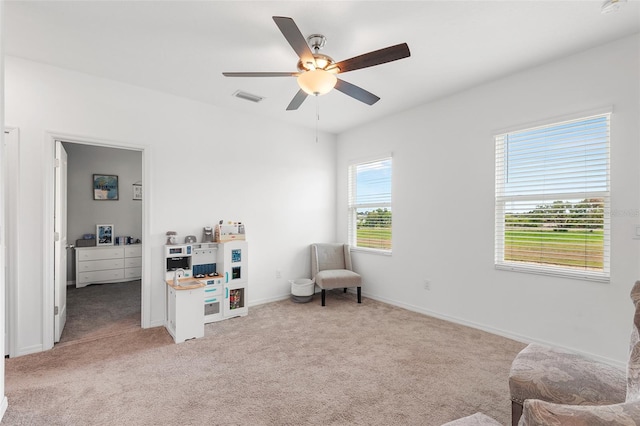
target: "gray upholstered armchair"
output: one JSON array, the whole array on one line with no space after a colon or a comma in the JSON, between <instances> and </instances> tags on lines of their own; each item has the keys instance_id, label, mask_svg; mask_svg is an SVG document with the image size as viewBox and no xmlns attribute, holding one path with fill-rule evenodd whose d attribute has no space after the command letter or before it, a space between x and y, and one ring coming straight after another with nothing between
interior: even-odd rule
<instances>
[{"instance_id":1,"label":"gray upholstered armchair","mask_svg":"<svg viewBox=\"0 0 640 426\"><path fill-rule=\"evenodd\" d=\"M512 403L512 425L528 426L549 425L635 425L640 423L640 281L636 281L631 292L631 298L635 307L635 313L630 345L630 353L626 374L624 370L586 358L577 354L536 344L529 345L518 354L512 364L509 381Z\"/></svg>"},{"instance_id":2,"label":"gray upholstered armchair","mask_svg":"<svg viewBox=\"0 0 640 426\"><path fill-rule=\"evenodd\" d=\"M321 304L325 307L326 289L344 288L345 293L349 287L357 287L357 301L361 304L361 276L353 271L351 260L349 245L332 243L333 244L311 244L311 268L312 278L321 290Z\"/></svg>"}]
</instances>

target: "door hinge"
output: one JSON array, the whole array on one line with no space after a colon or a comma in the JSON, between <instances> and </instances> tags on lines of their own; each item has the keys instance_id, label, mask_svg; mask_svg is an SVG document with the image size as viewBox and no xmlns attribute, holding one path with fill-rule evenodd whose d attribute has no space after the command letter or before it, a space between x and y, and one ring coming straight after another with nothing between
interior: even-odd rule
<instances>
[{"instance_id":1,"label":"door hinge","mask_svg":"<svg viewBox=\"0 0 640 426\"><path fill-rule=\"evenodd\" d=\"M60 159L56 158L54 160L54 166L55 168L59 168L60 166Z\"/></svg>"},{"instance_id":2,"label":"door hinge","mask_svg":"<svg viewBox=\"0 0 640 426\"><path fill-rule=\"evenodd\" d=\"M54 241L59 241L60 239L60 233L58 232L54 232Z\"/></svg>"},{"instance_id":3,"label":"door hinge","mask_svg":"<svg viewBox=\"0 0 640 426\"><path fill-rule=\"evenodd\" d=\"M57 306L55 306L54 309L54 315L58 315L59 311L59 307Z\"/></svg>"}]
</instances>

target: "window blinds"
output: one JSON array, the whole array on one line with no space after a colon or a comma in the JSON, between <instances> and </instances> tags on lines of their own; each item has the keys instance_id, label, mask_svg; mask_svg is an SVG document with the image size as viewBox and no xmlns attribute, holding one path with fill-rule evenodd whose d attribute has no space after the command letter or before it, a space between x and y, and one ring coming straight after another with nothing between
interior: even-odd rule
<instances>
[{"instance_id":1,"label":"window blinds","mask_svg":"<svg viewBox=\"0 0 640 426\"><path fill-rule=\"evenodd\" d=\"M357 247L384 250L391 250L391 239L392 217L391 204L392 192L391 187L392 161L389 156L378 160L352 164L349 167L349 241L352 246Z\"/></svg>"},{"instance_id":2,"label":"window blinds","mask_svg":"<svg viewBox=\"0 0 640 426\"><path fill-rule=\"evenodd\" d=\"M610 113L503 134L496 135L496 265L503 268L528 270L533 272L550 273L600 280L608 278L609 272L610 227L609 212L609 141Z\"/></svg>"}]
</instances>

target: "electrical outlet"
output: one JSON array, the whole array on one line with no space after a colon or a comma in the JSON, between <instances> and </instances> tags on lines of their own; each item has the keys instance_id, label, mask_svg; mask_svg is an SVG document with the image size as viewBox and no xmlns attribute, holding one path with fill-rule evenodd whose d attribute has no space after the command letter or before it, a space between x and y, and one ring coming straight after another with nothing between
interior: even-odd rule
<instances>
[{"instance_id":1,"label":"electrical outlet","mask_svg":"<svg viewBox=\"0 0 640 426\"><path fill-rule=\"evenodd\" d=\"M275 278L277 279L281 278L281 270L277 269L275 272Z\"/></svg>"},{"instance_id":2,"label":"electrical outlet","mask_svg":"<svg viewBox=\"0 0 640 426\"><path fill-rule=\"evenodd\" d=\"M431 281L427 280L424 280L423 285L425 290L430 291L431 289Z\"/></svg>"}]
</instances>

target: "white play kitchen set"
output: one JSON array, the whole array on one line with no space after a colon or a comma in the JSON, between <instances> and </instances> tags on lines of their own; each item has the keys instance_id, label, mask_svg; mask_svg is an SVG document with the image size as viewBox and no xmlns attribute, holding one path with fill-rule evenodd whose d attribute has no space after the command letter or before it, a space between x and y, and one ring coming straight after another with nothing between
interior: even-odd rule
<instances>
[{"instance_id":1,"label":"white play kitchen set","mask_svg":"<svg viewBox=\"0 0 640 426\"><path fill-rule=\"evenodd\" d=\"M176 244L174 232L167 232L168 239L163 251L166 283L167 287L167 320L166 327L176 343L204 336L204 324L235 317L248 315L248 268L247 259L248 245L245 239L244 226L241 222L220 222L216 227L214 236L211 228L204 228L202 243L195 242L195 236L186 236L184 244Z\"/></svg>"}]
</instances>

